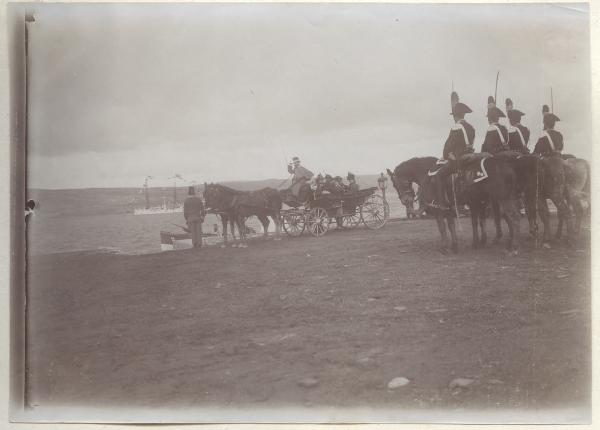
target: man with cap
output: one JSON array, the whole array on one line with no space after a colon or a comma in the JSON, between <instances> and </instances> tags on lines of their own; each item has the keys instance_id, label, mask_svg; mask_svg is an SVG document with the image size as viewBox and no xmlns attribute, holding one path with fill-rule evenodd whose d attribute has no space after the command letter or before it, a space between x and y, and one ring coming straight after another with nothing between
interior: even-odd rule
<instances>
[{"instance_id":1,"label":"man with cap","mask_svg":"<svg viewBox=\"0 0 600 430\"><path fill-rule=\"evenodd\" d=\"M289 173L293 175L292 180L292 184L290 188L291 191L294 196L299 197L299 192L303 185L307 183L313 176L312 172L302 166L299 157L292 157L292 163L288 164L287 168Z\"/></svg>"},{"instance_id":2,"label":"man with cap","mask_svg":"<svg viewBox=\"0 0 600 430\"><path fill-rule=\"evenodd\" d=\"M495 154L509 149L508 144L508 132L505 126L499 124L499 119L507 116L496 106L493 96L488 96L488 111L487 116L489 125L487 131L482 147L481 152L487 152L485 153Z\"/></svg>"},{"instance_id":3,"label":"man with cap","mask_svg":"<svg viewBox=\"0 0 600 430\"><path fill-rule=\"evenodd\" d=\"M560 121L560 119L550 111L547 105L544 105L542 110L544 130L542 136L538 139L533 152L542 156L546 156L560 154L563 149L563 138L562 134L554 129L555 122Z\"/></svg>"},{"instance_id":4,"label":"man with cap","mask_svg":"<svg viewBox=\"0 0 600 430\"><path fill-rule=\"evenodd\" d=\"M347 187L348 192L351 193L357 193L360 189L359 185L357 184L356 179L354 174L350 172L348 172L347 177L347 179L349 183Z\"/></svg>"},{"instance_id":5,"label":"man with cap","mask_svg":"<svg viewBox=\"0 0 600 430\"><path fill-rule=\"evenodd\" d=\"M201 199L195 195L195 190L193 186L188 187L188 196L185 201L183 210L185 219L192 237L192 243L194 248L198 248L202 246L202 222L204 221L205 213L204 205Z\"/></svg>"},{"instance_id":6,"label":"man with cap","mask_svg":"<svg viewBox=\"0 0 600 430\"><path fill-rule=\"evenodd\" d=\"M510 150L523 153L529 153L527 146L529 141L530 133L529 129L520 123L522 117L524 113L514 108L512 100L508 97L506 100L506 109L510 125L508 128L508 146Z\"/></svg>"}]
</instances>

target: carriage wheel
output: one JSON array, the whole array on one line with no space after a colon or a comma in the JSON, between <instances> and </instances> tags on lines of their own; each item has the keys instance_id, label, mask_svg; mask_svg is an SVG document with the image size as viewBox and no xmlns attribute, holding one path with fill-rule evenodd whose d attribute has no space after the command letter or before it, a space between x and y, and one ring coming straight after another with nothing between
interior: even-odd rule
<instances>
[{"instance_id":1,"label":"carriage wheel","mask_svg":"<svg viewBox=\"0 0 600 430\"><path fill-rule=\"evenodd\" d=\"M318 207L314 207L308 215L306 222L308 229L312 235L318 237L324 235L328 231L329 227L330 219L325 209Z\"/></svg>"},{"instance_id":2,"label":"carriage wheel","mask_svg":"<svg viewBox=\"0 0 600 430\"><path fill-rule=\"evenodd\" d=\"M366 227L370 229L379 229L385 225L389 217L389 206L383 199L381 196L375 194L366 199L361 207L360 212L361 218Z\"/></svg>"},{"instance_id":3,"label":"carriage wheel","mask_svg":"<svg viewBox=\"0 0 600 430\"><path fill-rule=\"evenodd\" d=\"M348 214L344 215L341 219L343 224L339 227L350 228L354 228L358 226L360 224L361 220L360 212L356 212L353 214Z\"/></svg>"},{"instance_id":4,"label":"carriage wheel","mask_svg":"<svg viewBox=\"0 0 600 430\"><path fill-rule=\"evenodd\" d=\"M282 222L283 228L287 235L294 237L300 237L306 228L306 224L304 214L296 212L291 212L289 213L284 213L282 216Z\"/></svg>"}]
</instances>

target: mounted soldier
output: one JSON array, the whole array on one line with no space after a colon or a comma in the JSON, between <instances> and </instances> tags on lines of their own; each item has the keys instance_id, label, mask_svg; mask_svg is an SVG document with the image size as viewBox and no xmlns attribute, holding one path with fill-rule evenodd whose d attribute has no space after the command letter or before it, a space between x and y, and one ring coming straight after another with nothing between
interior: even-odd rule
<instances>
[{"instance_id":1,"label":"mounted soldier","mask_svg":"<svg viewBox=\"0 0 600 430\"><path fill-rule=\"evenodd\" d=\"M529 141L530 135L529 129L520 123L521 117L525 115L524 113L514 108L512 100L509 98L506 99L506 110L510 125L508 128L508 146L510 150L522 153L529 153L527 146Z\"/></svg>"},{"instance_id":2,"label":"mounted soldier","mask_svg":"<svg viewBox=\"0 0 600 430\"><path fill-rule=\"evenodd\" d=\"M492 155L509 149L508 142L508 131L504 125L499 124L499 119L507 116L496 106L494 97L490 96L488 98L488 109L487 116L489 125L487 131L482 147L481 152L486 152Z\"/></svg>"},{"instance_id":3,"label":"mounted soldier","mask_svg":"<svg viewBox=\"0 0 600 430\"><path fill-rule=\"evenodd\" d=\"M431 179L438 184L434 187L436 190L436 199L428 203L429 206L440 209L448 209L447 201L443 187L440 185L448 174L453 173L447 166L449 160L457 160L462 156L473 152L473 146L475 135L475 130L464 118L467 113L473 112L466 104L460 102L457 92L451 92L451 114L455 122L450 131L444 145L442 158L436 163L436 167L429 174L430 177L437 176L436 180Z\"/></svg>"},{"instance_id":4,"label":"mounted soldier","mask_svg":"<svg viewBox=\"0 0 600 430\"><path fill-rule=\"evenodd\" d=\"M290 188L291 193L297 198L299 198L300 191L303 186L308 183L313 176L313 173L301 165L301 160L297 157L292 157L292 163L288 164L287 168L289 173L293 175L292 180L292 184Z\"/></svg>"},{"instance_id":5,"label":"mounted soldier","mask_svg":"<svg viewBox=\"0 0 600 430\"><path fill-rule=\"evenodd\" d=\"M555 123L560 120L557 116L550 111L548 106L544 105L542 109L544 130L542 136L538 139L533 152L542 156L560 155L564 146L562 134L554 129Z\"/></svg>"}]
</instances>

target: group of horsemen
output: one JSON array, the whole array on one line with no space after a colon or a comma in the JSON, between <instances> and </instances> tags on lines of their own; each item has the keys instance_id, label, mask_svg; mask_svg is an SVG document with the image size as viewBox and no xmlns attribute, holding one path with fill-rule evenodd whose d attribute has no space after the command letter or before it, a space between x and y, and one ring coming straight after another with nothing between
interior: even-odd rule
<instances>
[{"instance_id":1,"label":"group of horsemen","mask_svg":"<svg viewBox=\"0 0 600 430\"><path fill-rule=\"evenodd\" d=\"M445 166L450 160L456 160L473 155L480 158L494 155L504 151L511 151L524 154L530 153L528 146L531 131L521 123L521 118L526 114L515 108L511 99L506 99L506 114L497 107L493 96L488 97L487 116L488 126L480 154L474 154L474 148L475 128L465 120L465 115L472 112L468 106L460 101L457 92L451 92L451 114L455 122L451 129L444 145L442 158L438 160L436 174L443 175L451 173ZM541 156L560 155L563 149L563 137L561 133L554 129L555 123L560 120L545 104L542 109L543 119L543 134L538 140L532 152ZM292 161L288 166L288 172L293 175L292 180L291 192L297 199L303 186L309 182L314 175L309 170L302 166L298 157L294 157ZM333 178L329 175L316 177L316 182L322 181L340 192L354 192L359 190L355 177L352 173L348 173L347 179L350 184L344 185L340 176ZM427 202L429 206L447 210L449 206L441 194L435 201ZM483 168L476 181L483 180L488 176ZM507 118L509 122L508 127L500 123L500 118Z\"/></svg>"},{"instance_id":2,"label":"group of horsemen","mask_svg":"<svg viewBox=\"0 0 600 430\"><path fill-rule=\"evenodd\" d=\"M444 146L442 158L438 162L439 170L435 172L442 175L450 173L450 169L446 169L445 165L451 160L458 160L473 157L469 154L481 159L506 151L524 154L530 154L528 146L531 131L521 123L521 118L526 114L515 108L510 98L506 98L506 114L496 106L494 97L489 96L487 110L488 128L479 154L474 154L474 147L475 129L465 119L465 115L472 112L468 106L460 101L457 92L451 92L451 111L455 124L452 126ZM545 104L542 108L543 120L543 133L536 143L532 153L542 156L561 155L563 148L563 137L561 133L553 128L559 119ZM426 203L431 207L443 209L449 209L441 193L436 200ZM474 181L484 180L488 175L482 167L482 172L477 172L478 177ZM500 118L508 118L509 123L508 127L500 123Z\"/></svg>"}]
</instances>

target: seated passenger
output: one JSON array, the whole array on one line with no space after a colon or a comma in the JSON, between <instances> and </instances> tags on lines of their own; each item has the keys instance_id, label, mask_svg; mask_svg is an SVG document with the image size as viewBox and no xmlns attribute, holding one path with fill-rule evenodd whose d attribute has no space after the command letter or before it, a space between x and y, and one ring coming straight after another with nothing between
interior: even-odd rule
<instances>
[{"instance_id":1,"label":"seated passenger","mask_svg":"<svg viewBox=\"0 0 600 430\"><path fill-rule=\"evenodd\" d=\"M354 174L350 172L348 172L347 177L347 179L349 183L347 187L347 191L351 193L357 193L360 189L359 185L357 184L356 179Z\"/></svg>"}]
</instances>

